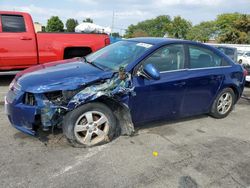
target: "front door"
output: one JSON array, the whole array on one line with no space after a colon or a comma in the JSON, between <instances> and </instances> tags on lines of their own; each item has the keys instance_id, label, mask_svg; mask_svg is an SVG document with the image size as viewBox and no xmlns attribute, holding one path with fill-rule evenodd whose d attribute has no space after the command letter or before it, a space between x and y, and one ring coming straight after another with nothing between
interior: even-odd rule
<instances>
[{"instance_id":1,"label":"front door","mask_svg":"<svg viewBox=\"0 0 250 188\"><path fill-rule=\"evenodd\" d=\"M131 111L133 122L137 123L142 122L167 118L171 118L177 115L182 104L183 97L185 92L187 75L187 70L184 69L185 61L185 53L183 45L172 45L168 45L161 48L156 51L145 60L141 64L141 66L148 64L153 64L160 73L161 77L159 80L149 80L143 77L139 76L133 76L133 83L135 88L136 96L132 97L131 98L129 103Z\"/></svg>"}]
</instances>

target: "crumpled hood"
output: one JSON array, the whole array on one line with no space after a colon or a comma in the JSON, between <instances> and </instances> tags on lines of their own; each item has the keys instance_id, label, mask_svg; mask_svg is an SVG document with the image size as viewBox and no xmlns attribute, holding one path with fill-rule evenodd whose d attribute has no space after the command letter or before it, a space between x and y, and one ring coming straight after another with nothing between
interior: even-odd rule
<instances>
[{"instance_id":1,"label":"crumpled hood","mask_svg":"<svg viewBox=\"0 0 250 188\"><path fill-rule=\"evenodd\" d=\"M79 58L75 58L70 60L60 61L32 67L21 72L16 76L17 82L22 91L34 93L41 93L59 90L73 90L78 88L83 85L85 85L101 80L111 78L114 72L108 71L104 71L97 68L87 63L83 60Z\"/></svg>"}]
</instances>

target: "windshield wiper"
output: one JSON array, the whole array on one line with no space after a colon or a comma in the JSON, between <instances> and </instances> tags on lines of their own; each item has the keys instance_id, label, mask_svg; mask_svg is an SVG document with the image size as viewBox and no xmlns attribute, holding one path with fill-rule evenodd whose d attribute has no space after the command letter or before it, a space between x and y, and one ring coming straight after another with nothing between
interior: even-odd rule
<instances>
[{"instance_id":1,"label":"windshield wiper","mask_svg":"<svg viewBox=\"0 0 250 188\"><path fill-rule=\"evenodd\" d=\"M84 61L89 64L90 64L95 67L103 71L105 70L93 62L89 62L86 58L87 57L83 57Z\"/></svg>"}]
</instances>

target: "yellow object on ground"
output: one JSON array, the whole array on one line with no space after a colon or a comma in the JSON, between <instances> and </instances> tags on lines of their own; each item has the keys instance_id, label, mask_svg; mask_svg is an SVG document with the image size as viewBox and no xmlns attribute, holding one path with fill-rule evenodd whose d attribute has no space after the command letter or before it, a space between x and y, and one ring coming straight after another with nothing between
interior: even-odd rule
<instances>
[{"instance_id":1,"label":"yellow object on ground","mask_svg":"<svg viewBox=\"0 0 250 188\"><path fill-rule=\"evenodd\" d=\"M153 156L156 156L154 157L158 156L158 152L154 151L153 154Z\"/></svg>"}]
</instances>

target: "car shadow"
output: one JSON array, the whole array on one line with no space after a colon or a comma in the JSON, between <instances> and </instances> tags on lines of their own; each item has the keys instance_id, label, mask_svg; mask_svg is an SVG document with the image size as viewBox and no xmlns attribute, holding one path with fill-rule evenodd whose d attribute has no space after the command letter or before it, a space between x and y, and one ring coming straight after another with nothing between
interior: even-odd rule
<instances>
[{"instance_id":1,"label":"car shadow","mask_svg":"<svg viewBox=\"0 0 250 188\"><path fill-rule=\"evenodd\" d=\"M163 120L153 121L148 123L140 124L136 124L135 127L137 133L139 132L137 131L146 130L152 128L154 128L164 126L168 126L176 124L180 124L181 123L185 124L185 122L196 120L202 119L210 117L209 115L205 114L201 115L198 115L189 117L185 117L176 119L170 119L172 120L167 119Z\"/></svg>"},{"instance_id":2,"label":"car shadow","mask_svg":"<svg viewBox=\"0 0 250 188\"><path fill-rule=\"evenodd\" d=\"M48 146L52 147L57 146L68 145L65 137L63 134L62 129L58 128L54 128L53 132L50 128L50 130L45 132L46 131L38 130L36 135L34 136L29 135L22 132L18 132L14 134L14 138L15 140L17 139L24 142L24 141L28 141L37 140L42 143L46 146Z\"/></svg>"}]
</instances>

